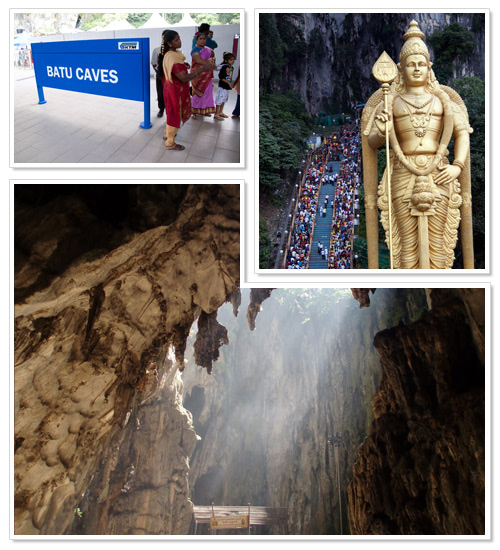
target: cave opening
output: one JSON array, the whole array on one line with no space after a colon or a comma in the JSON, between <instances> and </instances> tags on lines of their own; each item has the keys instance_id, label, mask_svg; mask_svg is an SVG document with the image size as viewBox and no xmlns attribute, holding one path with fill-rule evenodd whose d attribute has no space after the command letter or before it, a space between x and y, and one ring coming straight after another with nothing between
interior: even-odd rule
<instances>
[{"instance_id":1,"label":"cave opening","mask_svg":"<svg viewBox=\"0 0 500 550\"><path fill-rule=\"evenodd\" d=\"M433 446L452 445L450 436L442 433L443 414L468 386L469 394L481 385L481 362L467 323L447 323L440 334L434 328L444 320L429 309L429 299L424 289L379 289L371 298L371 307L361 309L343 289L274 289L248 328L242 315L235 317L229 304L220 308L216 319L227 329L228 343L221 347L211 374L195 366L189 340L186 352L187 364L182 376L186 395L184 406L192 412L194 425L202 428L203 436L198 442L190 463L191 498L194 505L263 506L288 508L288 534L353 534L358 527L351 516L359 513L350 502L356 469L376 455L382 466L374 481L377 498L370 513L365 510L372 534L433 533L437 528L429 500L431 480L416 479L434 463ZM446 475L458 487L469 487L470 475L452 468ZM249 291L242 289L241 310L249 305ZM453 385L441 378L444 372L456 375ZM264 533L282 534L279 527L268 527ZM374 335L384 334L384 341L373 346ZM458 462L466 462L471 449L465 449ZM423 342L432 332L433 341L426 350ZM385 359L391 349L392 361ZM453 422L460 423L455 412ZM476 461L475 471L482 470ZM472 416L477 420L479 408Z\"/></svg>"}]
</instances>

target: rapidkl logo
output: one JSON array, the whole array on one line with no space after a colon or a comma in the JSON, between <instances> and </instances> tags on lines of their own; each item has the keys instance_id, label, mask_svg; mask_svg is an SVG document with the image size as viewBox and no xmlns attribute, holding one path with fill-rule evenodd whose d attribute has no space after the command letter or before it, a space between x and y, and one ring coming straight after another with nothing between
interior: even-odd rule
<instances>
[{"instance_id":1,"label":"rapidkl logo","mask_svg":"<svg viewBox=\"0 0 500 550\"><path fill-rule=\"evenodd\" d=\"M119 42L118 45L118 49L121 50L139 50L139 42L135 42L129 41L131 42Z\"/></svg>"}]
</instances>

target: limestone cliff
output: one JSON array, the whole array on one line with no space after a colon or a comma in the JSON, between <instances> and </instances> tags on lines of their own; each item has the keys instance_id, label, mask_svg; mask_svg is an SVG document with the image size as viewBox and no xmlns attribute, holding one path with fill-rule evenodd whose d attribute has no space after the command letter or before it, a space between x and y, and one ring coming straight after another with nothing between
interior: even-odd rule
<instances>
[{"instance_id":1,"label":"limestone cliff","mask_svg":"<svg viewBox=\"0 0 500 550\"><path fill-rule=\"evenodd\" d=\"M349 487L349 517L352 534L463 535L485 534L485 461L484 289L434 289L429 292L432 310L410 325L401 325L378 333L374 343L381 357L383 372L380 388L373 398L374 421L366 441L360 446L354 470L354 478Z\"/></svg>"},{"instance_id":2,"label":"limestone cliff","mask_svg":"<svg viewBox=\"0 0 500 550\"><path fill-rule=\"evenodd\" d=\"M186 339L193 323L201 314L212 315L226 300L235 299L239 284L239 185L192 185L26 186L17 184L15 190L15 387L14 526L16 534L139 534L186 533L192 517L187 482L188 460L196 441L189 414L181 405L182 384L178 367L182 368Z\"/></svg>"},{"instance_id":3,"label":"limestone cliff","mask_svg":"<svg viewBox=\"0 0 500 550\"><path fill-rule=\"evenodd\" d=\"M260 90L285 92L291 90L297 92L305 104L309 114L315 115L322 110L330 112L350 112L355 104L364 103L378 87L371 73L373 65L384 50L397 62L404 35L412 18L418 21L420 29L429 37L435 30L442 30L452 22L457 22L465 28L474 32L477 47L470 61L461 60L460 67L455 68L454 77L473 76L484 78L484 58L485 26L478 23L479 14L405 13L274 13L276 31L285 43L285 54L293 51L293 58L280 70L269 71L264 68L273 61L260 57ZM269 75L269 79L265 81L263 75ZM339 110L331 111L335 105ZM280 60L272 60L279 65Z\"/></svg>"}]
</instances>

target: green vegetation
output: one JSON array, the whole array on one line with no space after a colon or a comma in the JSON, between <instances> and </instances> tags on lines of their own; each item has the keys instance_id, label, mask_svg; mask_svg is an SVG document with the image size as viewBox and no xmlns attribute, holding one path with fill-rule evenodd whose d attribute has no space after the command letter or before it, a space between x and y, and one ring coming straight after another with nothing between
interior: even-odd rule
<instances>
[{"instance_id":1,"label":"green vegetation","mask_svg":"<svg viewBox=\"0 0 500 550\"><path fill-rule=\"evenodd\" d=\"M277 138L274 134L274 125L272 116L270 112L261 106L259 114L259 173L260 189L268 190L277 187L281 183L280 172L280 167L276 162L279 151L279 142Z\"/></svg>"},{"instance_id":2,"label":"green vegetation","mask_svg":"<svg viewBox=\"0 0 500 550\"><path fill-rule=\"evenodd\" d=\"M473 20L472 29L473 32L484 32L485 28L485 17L483 13L476 13L472 15Z\"/></svg>"},{"instance_id":3,"label":"green vegetation","mask_svg":"<svg viewBox=\"0 0 500 550\"><path fill-rule=\"evenodd\" d=\"M335 309L334 308L341 306L345 308L355 309L359 306L353 298L350 288L303 288L299 289L293 288L280 288L273 290L271 299L278 301L282 309L289 314L297 314L302 317L302 323L314 320L315 322L323 316L330 316Z\"/></svg>"},{"instance_id":4,"label":"green vegetation","mask_svg":"<svg viewBox=\"0 0 500 550\"><path fill-rule=\"evenodd\" d=\"M97 27L104 27L116 20L126 20L130 14L124 13L80 13L75 27L76 27L84 31L88 31ZM138 16L146 16L144 22L149 18L150 14L132 14Z\"/></svg>"},{"instance_id":5,"label":"green vegetation","mask_svg":"<svg viewBox=\"0 0 500 550\"><path fill-rule=\"evenodd\" d=\"M127 15L127 21L132 25L137 28L141 27L143 25L150 19L151 15L150 13L131 13Z\"/></svg>"},{"instance_id":6,"label":"green vegetation","mask_svg":"<svg viewBox=\"0 0 500 550\"><path fill-rule=\"evenodd\" d=\"M446 84L452 79L454 71L454 67L458 64L464 63L470 60L476 48L476 44L474 34L457 23L453 23L441 31L435 31L428 39L428 43L434 49L435 55L435 59L439 61L433 68L438 81L442 84Z\"/></svg>"},{"instance_id":7,"label":"green vegetation","mask_svg":"<svg viewBox=\"0 0 500 550\"><path fill-rule=\"evenodd\" d=\"M276 92L274 84L280 80L284 66L299 66L306 56L307 45L300 29L291 22L302 15L288 14L284 17L280 17L277 24L276 14L259 14L260 95L259 116L259 152L260 158L259 171L260 191L264 196L271 195L279 186L289 171L298 170L306 145L306 139L311 134L312 120L307 114L305 106L297 93L290 91L284 94Z\"/></svg>"},{"instance_id":8,"label":"green vegetation","mask_svg":"<svg viewBox=\"0 0 500 550\"><path fill-rule=\"evenodd\" d=\"M318 111L317 118L315 122L319 128L323 129L323 127L328 126L330 127L335 126L341 126L344 122L344 114L342 113L332 114L328 114L323 111ZM331 132L331 128L327 128L326 133Z\"/></svg>"},{"instance_id":9,"label":"green vegetation","mask_svg":"<svg viewBox=\"0 0 500 550\"><path fill-rule=\"evenodd\" d=\"M304 15L298 14L283 14L277 19L275 14L259 14L259 87L262 91L271 92L272 84L280 81L283 68L288 65L300 67L301 63L305 61L308 47L302 34L298 27L293 24L293 20Z\"/></svg>"},{"instance_id":10,"label":"green vegetation","mask_svg":"<svg viewBox=\"0 0 500 550\"><path fill-rule=\"evenodd\" d=\"M16 28L23 28L35 34L52 34L65 31L69 28L77 28L84 31L104 27L116 20L125 20L137 29L150 19L152 12L144 13L62 13L23 13L15 14L15 22ZM240 13L190 13L191 17L199 24L205 22L211 25L223 25L229 23L240 23ZM179 23L185 14L178 12L160 14L165 20L166 25Z\"/></svg>"},{"instance_id":11,"label":"green vegetation","mask_svg":"<svg viewBox=\"0 0 500 550\"><path fill-rule=\"evenodd\" d=\"M407 324L416 320L420 319L423 313L429 310L425 289L421 288L414 288L412 289L395 289L391 299L390 306L380 310L379 316L381 325L388 328L396 326L401 322Z\"/></svg>"},{"instance_id":12,"label":"green vegetation","mask_svg":"<svg viewBox=\"0 0 500 550\"><path fill-rule=\"evenodd\" d=\"M260 215L259 220L259 269L267 269L269 266L269 261L271 253L271 241L267 229L266 224L264 219Z\"/></svg>"},{"instance_id":13,"label":"green vegetation","mask_svg":"<svg viewBox=\"0 0 500 550\"><path fill-rule=\"evenodd\" d=\"M259 78L260 80L259 85L261 89L268 91L271 79L280 79L282 68L286 62L283 56L283 43L280 39L275 20L274 14L261 14L259 16Z\"/></svg>"},{"instance_id":14,"label":"green vegetation","mask_svg":"<svg viewBox=\"0 0 500 550\"><path fill-rule=\"evenodd\" d=\"M166 22L170 24L176 24L180 22L184 15L183 13L161 13L162 17L165 18Z\"/></svg>"},{"instance_id":15,"label":"green vegetation","mask_svg":"<svg viewBox=\"0 0 500 550\"><path fill-rule=\"evenodd\" d=\"M310 133L311 118L306 114L304 105L295 92L289 92L283 95L279 94L261 94L260 99L259 122L259 172L260 190L265 194L279 186L287 171L298 170L301 158L306 146L306 141Z\"/></svg>"},{"instance_id":16,"label":"green vegetation","mask_svg":"<svg viewBox=\"0 0 500 550\"><path fill-rule=\"evenodd\" d=\"M207 23L211 25L240 24L240 13L190 13L191 16L199 25L203 23Z\"/></svg>"}]
</instances>

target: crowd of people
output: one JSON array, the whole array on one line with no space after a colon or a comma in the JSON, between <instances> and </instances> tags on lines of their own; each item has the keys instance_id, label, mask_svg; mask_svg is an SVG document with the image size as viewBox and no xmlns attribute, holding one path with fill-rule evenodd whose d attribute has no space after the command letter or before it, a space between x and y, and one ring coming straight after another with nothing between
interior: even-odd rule
<instances>
[{"instance_id":1,"label":"crowd of people","mask_svg":"<svg viewBox=\"0 0 500 550\"><path fill-rule=\"evenodd\" d=\"M336 133L324 140L322 146L313 153L300 190L285 263L286 269L307 269L312 243L312 237L316 217L327 214L329 208L333 209L332 225L329 244L324 245L318 241L318 252L328 263L329 269L350 269L352 260L352 242L355 219L359 208L360 166L360 136L359 119L354 124L344 128L340 136ZM326 172L326 166L332 157L340 158L340 168L338 173ZM320 189L322 185L332 185L332 193L328 192L319 204Z\"/></svg>"},{"instance_id":2,"label":"crowd of people","mask_svg":"<svg viewBox=\"0 0 500 550\"><path fill-rule=\"evenodd\" d=\"M236 89L238 96L236 106L232 113L232 118L239 118L239 72L236 78L234 72L235 55L231 52L224 52L221 63L217 65L214 49L218 47L209 25L205 23L199 26L193 38L191 53L191 63L186 62L186 57L179 49L182 44L179 34L172 30L163 30L161 46L153 51L151 62L156 73L156 84L159 110L157 116L161 118L166 113L166 126L164 135L165 147L172 150L183 150L184 146L175 142L175 137L181 125L192 117L203 116L209 117L213 114L215 120L222 121L229 117L224 112L224 107L228 100L230 91ZM218 88L214 99L213 88L214 71L218 71Z\"/></svg>"},{"instance_id":3,"label":"crowd of people","mask_svg":"<svg viewBox=\"0 0 500 550\"><path fill-rule=\"evenodd\" d=\"M356 121L355 126L344 130L341 137L341 162L339 172L335 177L334 218L333 216L328 265L329 269L350 269L352 260L352 242L354 223L356 212L355 206L360 205L357 201L357 191L360 185L359 171L360 167L360 144L359 121Z\"/></svg>"},{"instance_id":4,"label":"crowd of people","mask_svg":"<svg viewBox=\"0 0 500 550\"><path fill-rule=\"evenodd\" d=\"M300 191L295 214L295 218L291 234L290 243L288 248L285 267L288 269L306 269L308 265L311 245L311 238L318 209L318 199L320 186L324 177L325 159L326 148L324 145L312 154Z\"/></svg>"}]
</instances>

